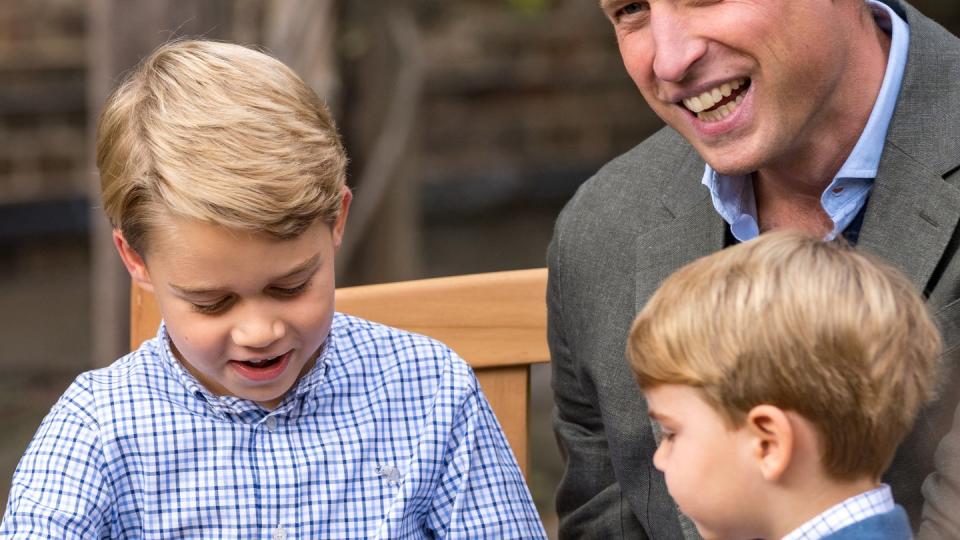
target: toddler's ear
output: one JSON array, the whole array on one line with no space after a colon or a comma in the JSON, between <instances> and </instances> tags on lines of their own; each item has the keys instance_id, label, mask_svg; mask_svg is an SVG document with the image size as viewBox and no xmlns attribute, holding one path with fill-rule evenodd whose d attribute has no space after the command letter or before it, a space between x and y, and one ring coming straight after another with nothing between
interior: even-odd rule
<instances>
[{"instance_id":1,"label":"toddler's ear","mask_svg":"<svg viewBox=\"0 0 960 540\"><path fill-rule=\"evenodd\" d=\"M133 281L141 288L149 292L153 292L153 287L143 258L128 243L120 230L114 229L112 234L113 240L122 261L129 273Z\"/></svg>"},{"instance_id":2,"label":"toddler's ear","mask_svg":"<svg viewBox=\"0 0 960 540\"><path fill-rule=\"evenodd\" d=\"M750 410L747 416L746 427L750 438L751 454L758 464L760 472L766 480L773 482L780 480L789 466L793 457L796 442L794 428L787 413L780 408L770 405L759 405Z\"/></svg>"}]
</instances>

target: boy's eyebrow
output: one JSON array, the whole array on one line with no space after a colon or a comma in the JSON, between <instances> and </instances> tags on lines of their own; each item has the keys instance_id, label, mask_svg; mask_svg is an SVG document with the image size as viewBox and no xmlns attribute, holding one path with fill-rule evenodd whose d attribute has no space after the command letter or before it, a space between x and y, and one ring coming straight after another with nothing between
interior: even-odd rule
<instances>
[{"instance_id":1,"label":"boy's eyebrow","mask_svg":"<svg viewBox=\"0 0 960 540\"><path fill-rule=\"evenodd\" d=\"M282 275L274 278L270 281L281 281L306 271L314 269L319 265L322 255L318 253L313 256ZM183 295L201 295L219 291L220 287L208 287L204 286L198 287L185 287L171 283L169 286L177 292Z\"/></svg>"},{"instance_id":2,"label":"boy's eyebrow","mask_svg":"<svg viewBox=\"0 0 960 540\"><path fill-rule=\"evenodd\" d=\"M274 279L273 281L279 281L316 268L319 264L321 259L321 254L318 253L295 267L288 272Z\"/></svg>"}]
</instances>

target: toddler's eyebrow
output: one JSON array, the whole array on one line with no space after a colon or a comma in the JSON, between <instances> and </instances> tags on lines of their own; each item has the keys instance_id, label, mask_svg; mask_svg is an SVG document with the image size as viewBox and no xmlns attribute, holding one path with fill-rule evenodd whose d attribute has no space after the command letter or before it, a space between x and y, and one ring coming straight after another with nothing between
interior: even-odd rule
<instances>
[{"instance_id":1,"label":"toddler's eyebrow","mask_svg":"<svg viewBox=\"0 0 960 540\"><path fill-rule=\"evenodd\" d=\"M670 421L670 416L659 413L652 409L648 409L648 416L659 423L663 423L664 420Z\"/></svg>"}]
</instances>

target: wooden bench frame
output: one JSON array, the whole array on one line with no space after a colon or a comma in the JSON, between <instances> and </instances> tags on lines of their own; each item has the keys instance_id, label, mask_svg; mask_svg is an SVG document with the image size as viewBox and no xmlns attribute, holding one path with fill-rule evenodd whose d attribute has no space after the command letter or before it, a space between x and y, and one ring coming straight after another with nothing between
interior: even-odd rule
<instances>
[{"instance_id":1,"label":"wooden bench frame","mask_svg":"<svg viewBox=\"0 0 960 540\"><path fill-rule=\"evenodd\" d=\"M530 380L531 365L550 361L546 338L546 310L545 306L546 268L476 274L344 288L336 290L336 310L406 330L430 336L444 342L470 363L505 433L523 472L527 475ZM144 340L154 337L161 317L153 296L133 285L131 293L131 349L137 348Z\"/></svg>"}]
</instances>

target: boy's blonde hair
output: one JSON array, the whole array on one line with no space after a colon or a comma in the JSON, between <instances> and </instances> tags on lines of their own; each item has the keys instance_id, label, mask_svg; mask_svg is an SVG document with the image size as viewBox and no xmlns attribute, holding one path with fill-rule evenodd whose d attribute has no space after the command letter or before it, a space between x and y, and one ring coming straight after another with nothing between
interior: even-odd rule
<instances>
[{"instance_id":1,"label":"boy's blonde hair","mask_svg":"<svg viewBox=\"0 0 960 540\"><path fill-rule=\"evenodd\" d=\"M911 428L918 409L932 397L941 339L923 301L905 276L871 257L835 242L825 242L797 232L775 232L697 260L668 277L633 323L627 346L631 366L642 389L666 383L694 386L732 429L742 426L751 408L764 403L798 413L813 423L819 433L821 457L827 475L843 481L867 475L878 479L892 459L896 447Z\"/></svg>"},{"instance_id":2,"label":"boy's blonde hair","mask_svg":"<svg viewBox=\"0 0 960 540\"><path fill-rule=\"evenodd\" d=\"M330 114L320 99L295 73L275 58L239 45L207 41L186 40L168 43L158 48L137 67L113 93L102 112L97 127L97 165L100 172L102 203L113 227L119 229L133 249L144 255L150 233L160 216L191 218L239 230L262 231L280 238L296 237L318 219L331 222L339 215L345 180L346 155Z\"/></svg>"}]
</instances>

